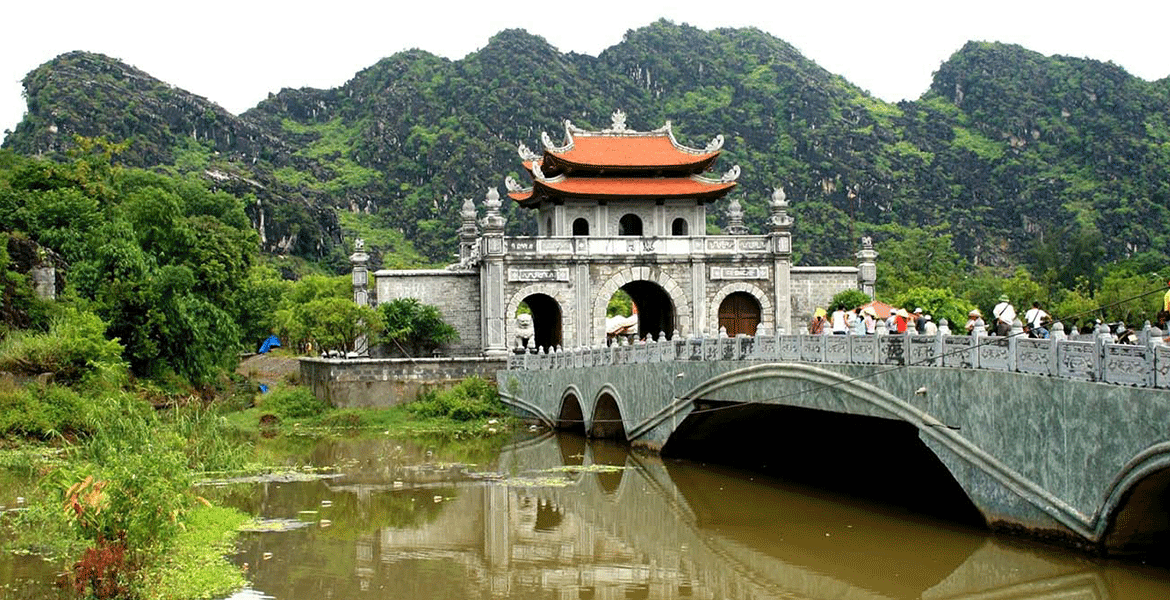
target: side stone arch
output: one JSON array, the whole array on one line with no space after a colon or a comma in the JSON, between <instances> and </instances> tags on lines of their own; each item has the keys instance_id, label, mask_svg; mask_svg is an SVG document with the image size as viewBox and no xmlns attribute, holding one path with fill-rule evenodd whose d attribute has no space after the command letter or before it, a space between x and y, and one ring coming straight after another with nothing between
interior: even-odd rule
<instances>
[{"instance_id":1,"label":"side stone arch","mask_svg":"<svg viewBox=\"0 0 1170 600\"><path fill-rule=\"evenodd\" d=\"M769 295L758 286L745 282L731 282L719 288L709 301L707 309L707 322L712 329L711 334L716 335L719 330L719 309L724 300L733 293L742 292L752 296L760 305L761 313L759 326L767 328L767 331L774 333L775 329L773 304Z\"/></svg>"},{"instance_id":2,"label":"side stone arch","mask_svg":"<svg viewBox=\"0 0 1170 600\"><path fill-rule=\"evenodd\" d=\"M615 292L627 284L636 281L646 281L654 283L663 289L674 305L676 322L681 335L688 335L692 321L692 307L682 287L670 276L656 269L642 266L632 266L613 275L598 287L594 295L592 315L592 335L600 338L590 338L589 343L604 343L606 310L609 300Z\"/></svg>"},{"instance_id":3,"label":"side stone arch","mask_svg":"<svg viewBox=\"0 0 1170 600\"><path fill-rule=\"evenodd\" d=\"M533 284L521 288L509 295L505 308L505 340L510 348L515 342L517 333L515 323L515 315L520 303L526 298L534 294L544 294L554 299L560 307L562 314L562 333L564 341L577 340L574 324L575 320L574 308L570 301L565 286L561 286L546 284Z\"/></svg>"}]
</instances>

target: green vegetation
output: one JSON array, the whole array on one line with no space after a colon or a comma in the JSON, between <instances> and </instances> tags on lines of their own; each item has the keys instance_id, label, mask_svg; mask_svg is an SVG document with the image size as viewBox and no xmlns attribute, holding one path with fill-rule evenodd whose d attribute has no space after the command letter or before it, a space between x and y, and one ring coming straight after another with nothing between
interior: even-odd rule
<instances>
[{"instance_id":1,"label":"green vegetation","mask_svg":"<svg viewBox=\"0 0 1170 600\"><path fill-rule=\"evenodd\" d=\"M379 305L377 311L380 317L379 323L385 324L380 338L382 342L409 356L418 356L429 353L433 350L458 339L458 332L450 325L444 322L437 308L433 306L424 304L414 298L400 298Z\"/></svg>"}]
</instances>

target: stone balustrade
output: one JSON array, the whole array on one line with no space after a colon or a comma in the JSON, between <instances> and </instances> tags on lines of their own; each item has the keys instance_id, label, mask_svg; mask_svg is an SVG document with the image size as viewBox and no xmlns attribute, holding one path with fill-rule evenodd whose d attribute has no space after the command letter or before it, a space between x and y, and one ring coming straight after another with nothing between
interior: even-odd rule
<instances>
[{"instance_id":1,"label":"stone balustrade","mask_svg":"<svg viewBox=\"0 0 1170 600\"><path fill-rule=\"evenodd\" d=\"M1146 323L1135 345L1115 343L1108 331L1100 327L1096 333L1068 340L1058 323L1051 338L1035 339L1024 336L1017 320L1013 335L1003 337L980 335L956 336L941 332L937 335L886 334L880 329L878 335L769 335L726 337L682 337L676 332L669 341L663 332L657 339L618 345L574 349L548 348L525 351L518 347L507 363L510 370L576 369L610 365L682 361L751 361L934 367L1017 372L1068 379L1139 387L1170 388L1170 347L1162 343L1162 332Z\"/></svg>"},{"instance_id":2,"label":"stone balustrade","mask_svg":"<svg viewBox=\"0 0 1170 600\"><path fill-rule=\"evenodd\" d=\"M630 236L596 237L512 237L507 239L507 254L514 258L539 258L543 260L550 256L600 257L640 255L686 256L703 255L722 256L765 255L772 251L768 236L758 235L742 235L738 236L721 235L711 236L636 237Z\"/></svg>"}]
</instances>

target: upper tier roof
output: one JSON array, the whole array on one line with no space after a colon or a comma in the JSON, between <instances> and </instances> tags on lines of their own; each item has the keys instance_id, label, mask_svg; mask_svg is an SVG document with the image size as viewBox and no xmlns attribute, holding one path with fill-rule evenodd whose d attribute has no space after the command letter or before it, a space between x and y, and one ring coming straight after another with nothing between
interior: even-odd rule
<instances>
[{"instance_id":1,"label":"upper tier roof","mask_svg":"<svg viewBox=\"0 0 1170 600\"><path fill-rule=\"evenodd\" d=\"M640 132L625 128L625 113L618 111L614 113L612 127L599 131L587 131L574 126L569 120L565 120L565 141L559 146L553 143L547 132L541 134L544 156L538 157L521 144L520 155L527 163L542 157L542 165L547 173L580 170L598 171L607 170L683 170L690 173L702 173L717 159L724 140L722 136L717 136L703 149L692 148L679 143L673 136L672 125L668 120L663 127L652 131Z\"/></svg>"},{"instance_id":2,"label":"upper tier roof","mask_svg":"<svg viewBox=\"0 0 1170 600\"><path fill-rule=\"evenodd\" d=\"M717 160L724 138L718 135L703 149L688 148L673 138L670 122L655 131L639 132L625 128L625 113L619 110L614 113L611 127L601 131L584 131L565 120L565 143L559 147L553 144L547 133L542 133L543 155L537 155L521 143L518 151L533 179L533 187L524 188L511 177L506 179L509 197L526 207L537 207L542 201L560 198L576 198L600 200L628 198L691 198L701 202L719 199L733 188L740 171L736 165L721 177L706 177L701 174Z\"/></svg>"}]
</instances>

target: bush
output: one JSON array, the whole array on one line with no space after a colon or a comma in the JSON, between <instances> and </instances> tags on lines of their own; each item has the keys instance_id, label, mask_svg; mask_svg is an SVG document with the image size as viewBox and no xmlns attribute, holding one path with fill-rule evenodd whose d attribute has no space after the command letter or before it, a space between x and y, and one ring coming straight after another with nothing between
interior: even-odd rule
<instances>
[{"instance_id":1,"label":"bush","mask_svg":"<svg viewBox=\"0 0 1170 600\"><path fill-rule=\"evenodd\" d=\"M428 353L439 347L458 339L458 332L450 325L444 321L437 307L424 304L414 298L401 298L379 305L378 310L385 328L381 340L406 354L417 356Z\"/></svg>"},{"instance_id":2,"label":"bush","mask_svg":"<svg viewBox=\"0 0 1170 600\"><path fill-rule=\"evenodd\" d=\"M100 375L106 372L123 373L126 367L122 357L123 348L118 341L105 339L106 325L96 314L69 308L60 316L53 319L48 333L39 334L27 332L14 334L0 343L0 370L29 375L52 373L57 382L79 382L95 374Z\"/></svg>"},{"instance_id":3,"label":"bush","mask_svg":"<svg viewBox=\"0 0 1170 600\"><path fill-rule=\"evenodd\" d=\"M852 310L863 305L868 303L872 300L867 294L860 290L854 289L849 289L840 292L833 296L829 303L829 310L833 307L840 306L846 310Z\"/></svg>"},{"instance_id":4,"label":"bush","mask_svg":"<svg viewBox=\"0 0 1170 600\"><path fill-rule=\"evenodd\" d=\"M274 413L284 418L299 419L314 417L323 413L330 407L326 402L315 397L306 387L291 387L273 390L263 397L260 405L263 410Z\"/></svg>"},{"instance_id":5,"label":"bush","mask_svg":"<svg viewBox=\"0 0 1170 600\"><path fill-rule=\"evenodd\" d=\"M69 388L51 384L47 385L31 385L0 391L0 436L19 436L29 438L47 439L60 435L80 435L92 432L97 420L90 403L75 391Z\"/></svg>"},{"instance_id":6,"label":"bush","mask_svg":"<svg viewBox=\"0 0 1170 600\"><path fill-rule=\"evenodd\" d=\"M433 418L441 417L461 421L467 421L505 415L506 409L498 397L496 388L490 383L479 377L471 377L446 390L430 390L421 395L418 400L407 405L408 409L416 415Z\"/></svg>"}]
</instances>

